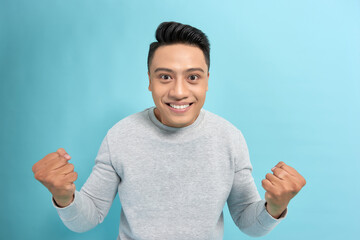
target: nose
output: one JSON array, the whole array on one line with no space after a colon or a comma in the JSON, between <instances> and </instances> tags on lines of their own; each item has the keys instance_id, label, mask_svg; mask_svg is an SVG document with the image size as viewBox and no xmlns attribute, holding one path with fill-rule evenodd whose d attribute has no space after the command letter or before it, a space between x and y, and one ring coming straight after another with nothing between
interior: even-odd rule
<instances>
[{"instance_id":1,"label":"nose","mask_svg":"<svg viewBox=\"0 0 360 240\"><path fill-rule=\"evenodd\" d=\"M169 93L170 96L168 96L177 100L180 100L188 97L189 91L186 80L181 79L177 79L174 83Z\"/></svg>"}]
</instances>

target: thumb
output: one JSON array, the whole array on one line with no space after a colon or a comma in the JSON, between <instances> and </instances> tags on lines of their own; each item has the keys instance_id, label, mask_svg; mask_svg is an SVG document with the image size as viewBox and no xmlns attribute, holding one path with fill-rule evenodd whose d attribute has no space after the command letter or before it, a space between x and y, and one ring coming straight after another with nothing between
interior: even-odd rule
<instances>
[{"instance_id":1,"label":"thumb","mask_svg":"<svg viewBox=\"0 0 360 240\"><path fill-rule=\"evenodd\" d=\"M68 161L69 160L71 159L71 156L66 152L64 148L59 148L56 152L61 156L65 157Z\"/></svg>"}]
</instances>

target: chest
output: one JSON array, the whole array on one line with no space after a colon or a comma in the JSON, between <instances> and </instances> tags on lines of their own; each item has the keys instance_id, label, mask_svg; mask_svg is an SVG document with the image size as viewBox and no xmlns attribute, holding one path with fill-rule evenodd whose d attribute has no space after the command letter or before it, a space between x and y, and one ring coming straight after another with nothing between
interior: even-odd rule
<instances>
[{"instance_id":1,"label":"chest","mask_svg":"<svg viewBox=\"0 0 360 240\"><path fill-rule=\"evenodd\" d=\"M142 139L135 143L128 142L128 144L118 147L119 151L113 151L112 156L112 162L121 179L119 190L120 197L123 197L122 203L128 199L131 199L133 205L137 201L142 204L151 203L155 202L164 206L174 205L187 203L191 204L195 201L200 201L204 203L213 204L217 201L225 202L232 185L234 168L233 157L229 148L223 144L219 144L214 140L200 141L202 142L195 141L184 143L176 143L168 144L158 143Z\"/></svg>"}]
</instances>

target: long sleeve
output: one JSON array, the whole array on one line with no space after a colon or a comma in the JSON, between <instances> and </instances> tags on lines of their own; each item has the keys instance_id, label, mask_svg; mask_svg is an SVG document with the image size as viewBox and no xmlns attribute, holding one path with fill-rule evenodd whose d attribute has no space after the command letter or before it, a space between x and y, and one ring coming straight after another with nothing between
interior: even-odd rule
<instances>
[{"instance_id":1,"label":"long sleeve","mask_svg":"<svg viewBox=\"0 0 360 240\"><path fill-rule=\"evenodd\" d=\"M106 135L103 141L98 152L92 172L80 191L76 191L75 194L74 201L68 206L64 208L59 208L54 204L61 219L66 226L71 230L77 232L84 232L89 230L102 222L107 214L116 195L118 186L120 182L120 178L112 166L108 143Z\"/></svg>"},{"instance_id":2,"label":"long sleeve","mask_svg":"<svg viewBox=\"0 0 360 240\"><path fill-rule=\"evenodd\" d=\"M250 162L248 150L245 140L240 132L240 140L236 159L235 163L236 167L233 184L230 194L227 201L230 213L235 223L241 231L250 236L262 236L268 233L286 216L287 210L277 219L273 218L267 211L265 207L265 200L261 200L260 196L257 190L252 174L252 166Z\"/></svg>"}]
</instances>

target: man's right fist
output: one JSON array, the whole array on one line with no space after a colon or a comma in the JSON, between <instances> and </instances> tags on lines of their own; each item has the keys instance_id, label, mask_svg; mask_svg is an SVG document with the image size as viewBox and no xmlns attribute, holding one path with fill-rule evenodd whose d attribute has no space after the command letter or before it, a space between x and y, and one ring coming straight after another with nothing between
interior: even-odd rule
<instances>
[{"instance_id":1,"label":"man's right fist","mask_svg":"<svg viewBox=\"0 0 360 240\"><path fill-rule=\"evenodd\" d=\"M57 205L61 207L65 207L69 205L73 200L75 191L75 182L77 178L77 174L74 170L74 165L68 162L71 158L66 152L63 148L59 148L56 152L51 153L47 155L42 159L33 165L32 170L36 179L42 183L52 194L55 201Z\"/></svg>"}]
</instances>

